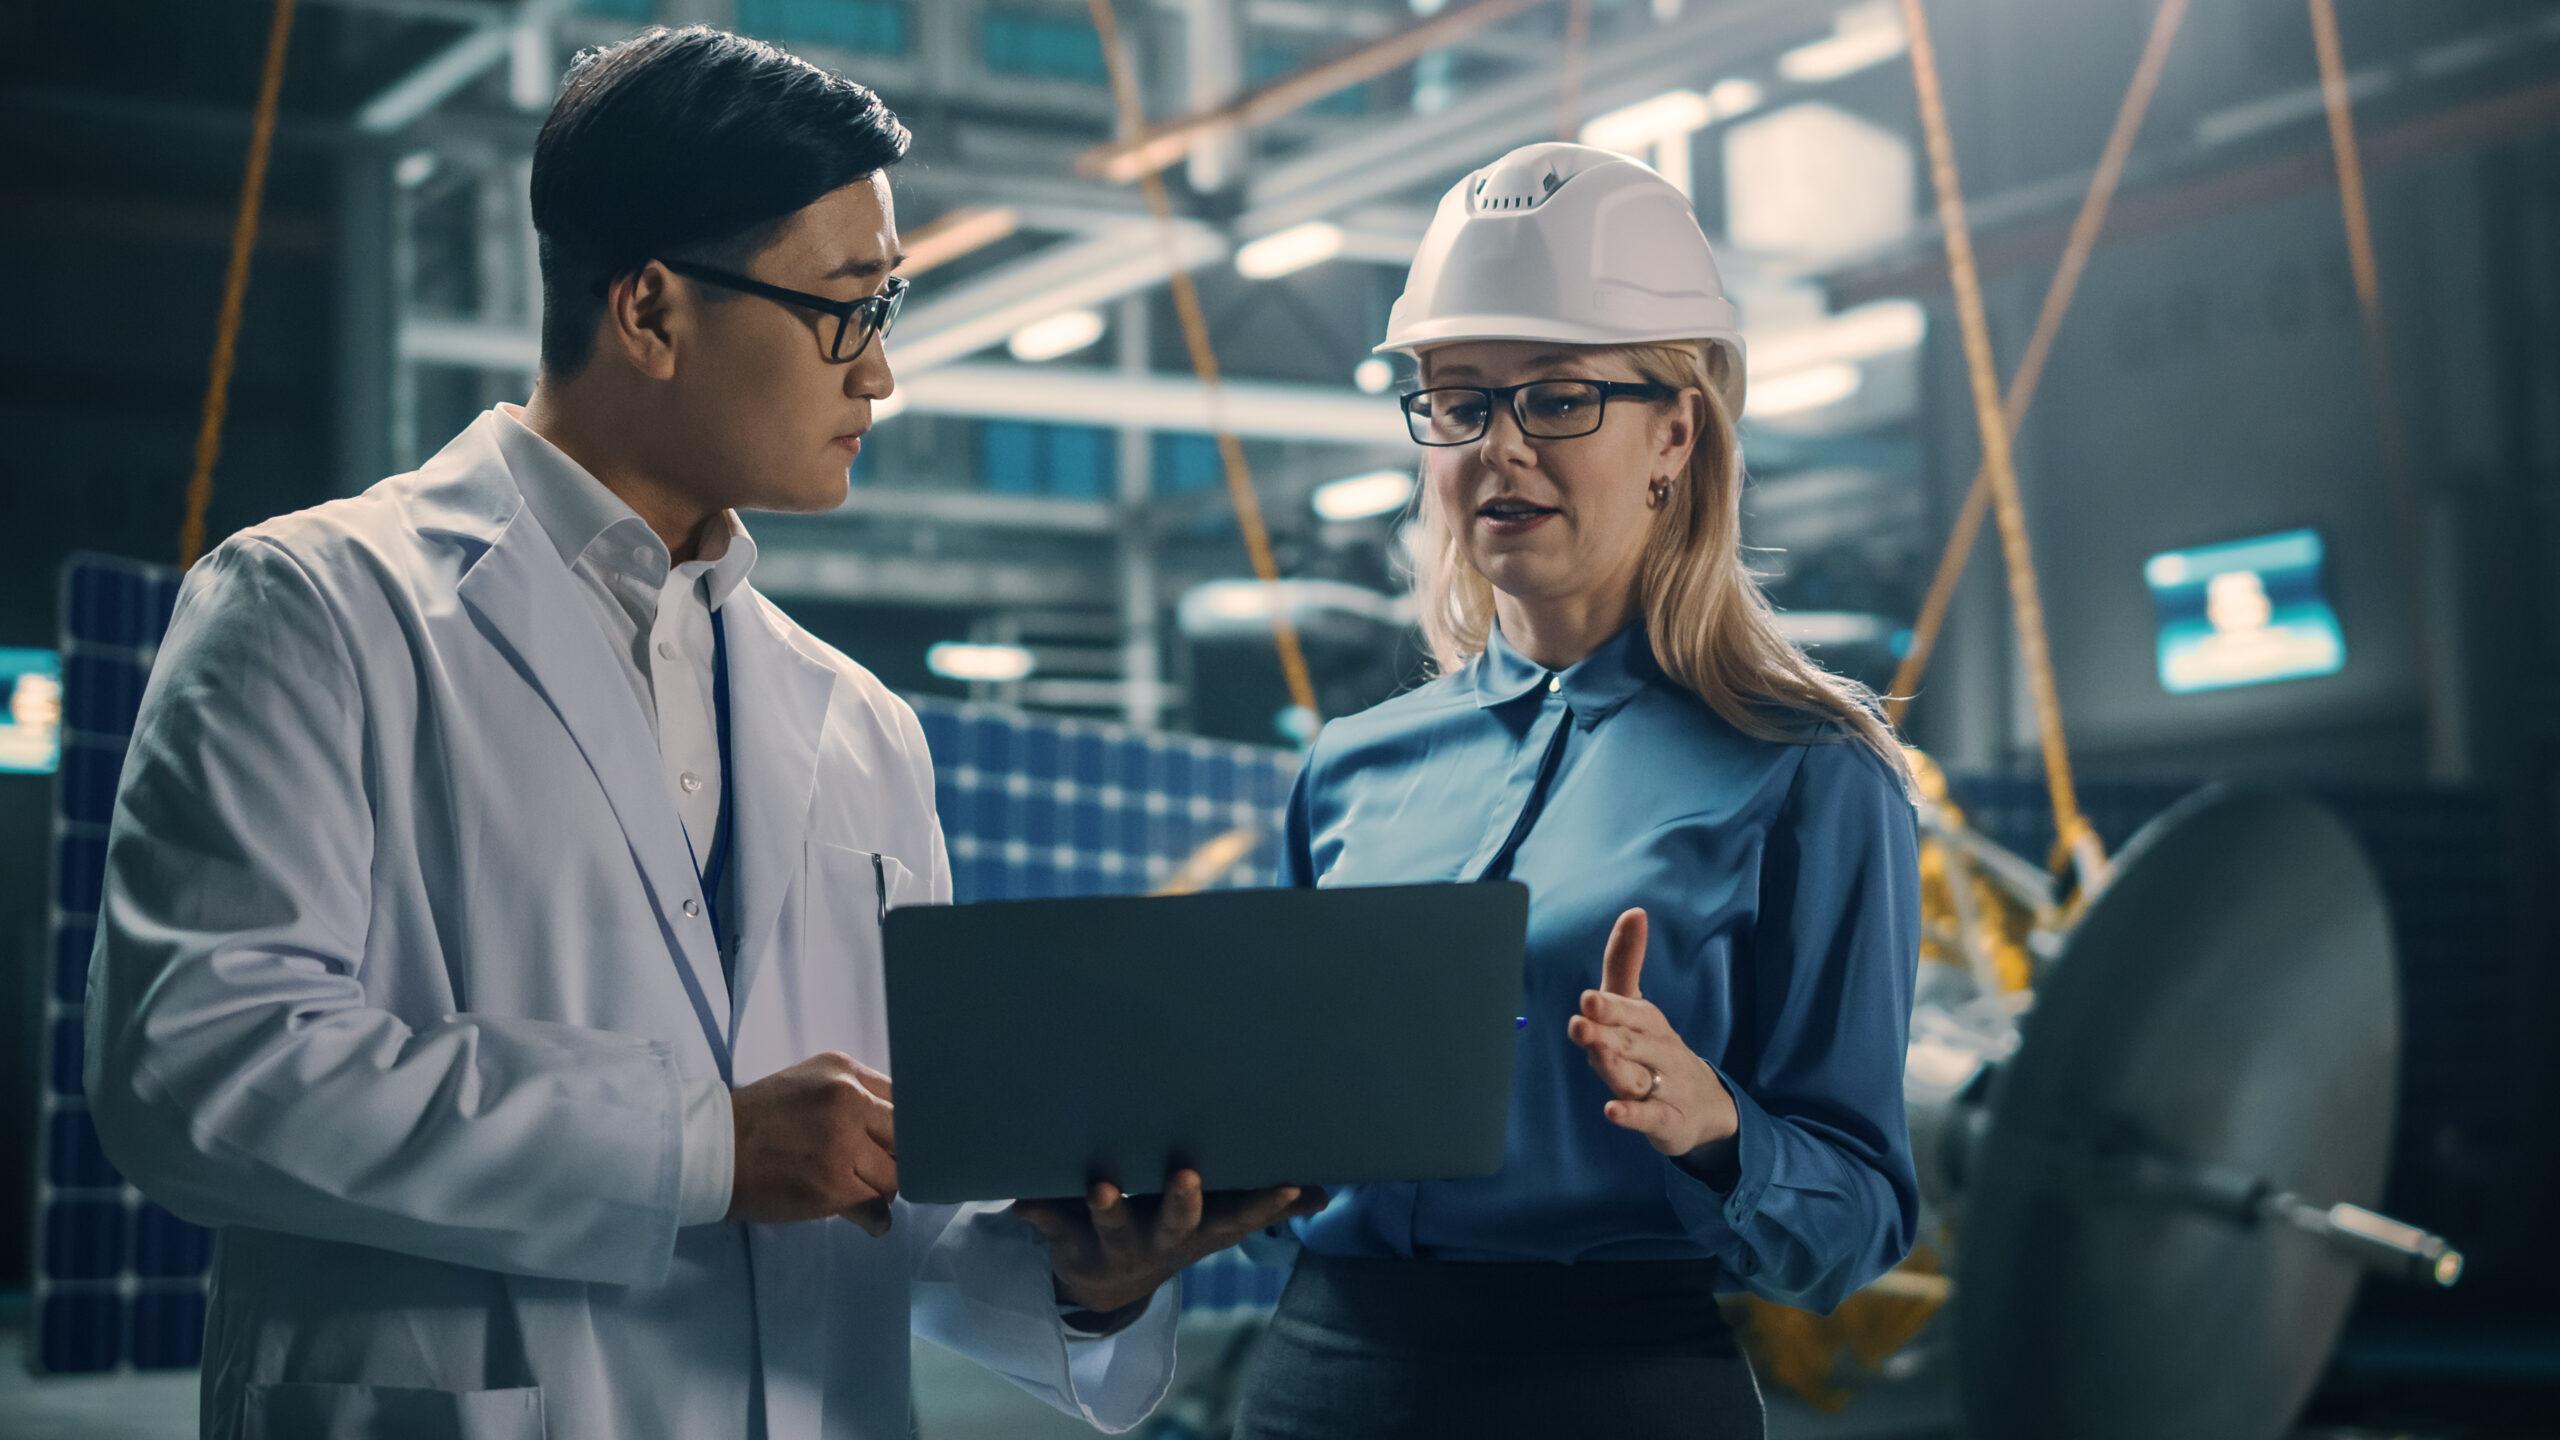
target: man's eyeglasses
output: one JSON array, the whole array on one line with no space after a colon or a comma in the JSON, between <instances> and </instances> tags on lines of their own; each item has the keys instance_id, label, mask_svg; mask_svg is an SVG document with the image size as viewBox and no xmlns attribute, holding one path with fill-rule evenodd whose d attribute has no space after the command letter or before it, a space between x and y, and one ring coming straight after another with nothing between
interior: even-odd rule
<instances>
[{"instance_id":1,"label":"man's eyeglasses","mask_svg":"<svg viewBox=\"0 0 2560 1440\"><path fill-rule=\"evenodd\" d=\"M749 277L687 261L663 260L659 262L672 272L697 281L815 311L836 318L827 356L838 364L859 358L875 336L887 335L895 321L910 285L904 277L890 276L879 294L854 300L840 300L769 284Z\"/></svg>"},{"instance_id":2,"label":"man's eyeglasses","mask_svg":"<svg viewBox=\"0 0 2560 1440\"><path fill-rule=\"evenodd\" d=\"M1485 435L1495 403L1507 403L1524 436L1541 439L1577 438L1597 431L1605 419L1607 401L1613 396L1660 400L1675 392L1653 383L1566 379L1556 379L1502 387L1434 387L1404 394L1400 400L1413 440L1427 446L1450 446L1471 443Z\"/></svg>"}]
</instances>

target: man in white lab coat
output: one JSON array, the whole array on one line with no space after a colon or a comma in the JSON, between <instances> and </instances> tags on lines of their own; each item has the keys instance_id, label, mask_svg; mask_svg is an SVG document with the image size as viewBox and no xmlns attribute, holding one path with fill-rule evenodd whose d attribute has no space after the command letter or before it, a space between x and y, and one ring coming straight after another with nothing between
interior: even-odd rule
<instances>
[{"instance_id":1,"label":"man in white lab coat","mask_svg":"<svg viewBox=\"0 0 2560 1440\"><path fill-rule=\"evenodd\" d=\"M115 816L90 998L87 1092L110 1157L147 1194L218 1233L204 1371L203 1430L211 1436L904 1438L910 1329L977 1357L1053 1405L1111 1431L1135 1425L1169 1382L1178 1268L1318 1197L1287 1190L1209 1197L1187 1170L1150 1206L1098 1185L1087 1207L923 1207L898 1200L878 924L886 907L951 897L926 745L911 711L862 668L800 630L750 584L755 549L735 509L830 509L891 376L880 340L903 292L887 169L908 135L873 93L751 40L699 30L652 33L579 59L538 144L532 181L546 292L543 374L529 405L488 411L417 472L232 537L189 576L138 721Z\"/></svg>"}]
</instances>

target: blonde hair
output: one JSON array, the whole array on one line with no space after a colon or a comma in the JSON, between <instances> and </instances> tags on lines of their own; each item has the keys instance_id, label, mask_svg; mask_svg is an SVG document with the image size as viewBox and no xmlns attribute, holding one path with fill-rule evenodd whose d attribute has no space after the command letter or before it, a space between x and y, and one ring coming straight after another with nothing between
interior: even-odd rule
<instances>
[{"instance_id":1,"label":"blonde hair","mask_svg":"<svg viewBox=\"0 0 2560 1440\"><path fill-rule=\"evenodd\" d=\"M1820 667L1777 629L1774 610L1741 555L1739 510L1740 458L1721 388L1732 353L1722 346L1684 342L1589 348L1595 357L1623 359L1646 381L1675 390L1695 388L1704 394L1707 423L1695 441L1684 478L1673 486L1646 542L1636 577L1638 606L1658 664L1735 728L1759 739L1787 743L1829 738L1863 743L1909 788L1911 770L1872 690ZM1423 486L1416 534L1414 586L1422 629L1440 671L1452 672L1483 651L1495 618L1493 586L1467 557L1454 528Z\"/></svg>"}]
</instances>

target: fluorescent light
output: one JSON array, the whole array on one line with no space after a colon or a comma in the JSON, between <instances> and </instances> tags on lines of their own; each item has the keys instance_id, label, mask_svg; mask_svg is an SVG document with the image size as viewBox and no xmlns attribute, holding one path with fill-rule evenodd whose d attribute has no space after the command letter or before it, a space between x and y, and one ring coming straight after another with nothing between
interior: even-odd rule
<instances>
[{"instance_id":1,"label":"fluorescent light","mask_svg":"<svg viewBox=\"0 0 2560 1440\"><path fill-rule=\"evenodd\" d=\"M396 184L405 189L416 189L434 175L439 165L439 156L431 150L418 150L403 156L394 166L394 177Z\"/></svg>"},{"instance_id":2,"label":"fluorescent light","mask_svg":"<svg viewBox=\"0 0 2560 1440\"><path fill-rule=\"evenodd\" d=\"M1374 394L1384 393L1394 381L1394 370L1392 364L1382 357L1371 356L1361 361L1353 372L1354 383L1363 393Z\"/></svg>"},{"instance_id":3,"label":"fluorescent light","mask_svg":"<svg viewBox=\"0 0 2560 1440\"><path fill-rule=\"evenodd\" d=\"M973 682L1019 682L1034 670L1034 658L1029 650L1013 645L942 642L929 647L926 658L929 670L945 678Z\"/></svg>"},{"instance_id":4,"label":"fluorescent light","mask_svg":"<svg viewBox=\"0 0 2560 1440\"><path fill-rule=\"evenodd\" d=\"M1208 582L1196 587L1191 597L1198 612L1204 617L1230 621L1266 619L1272 612L1275 598L1270 587L1257 580L1228 580Z\"/></svg>"},{"instance_id":5,"label":"fluorescent light","mask_svg":"<svg viewBox=\"0 0 2560 1440\"><path fill-rule=\"evenodd\" d=\"M1310 500L1317 516L1330 521L1349 521L1390 513L1402 508L1413 497L1416 481L1412 473L1395 470L1382 470L1331 481L1316 488Z\"/></svg>"},{"instance_id":6,"label":"fluorescent light","mask_svg":"<svg viewBox=\"0 0 2560 1440\"><path fill-rule=\"evenodd\" d=\"M1733 119L1759 106L1764 95L1760 86L1749 79L1733 78L1721 81L1704 93L1689 89L1675 89L1597 117L1581 128L1581 143L1634 155L1655 145L1688 135L1712 123Z\"/></svg>"},{"instance_id":7,"label":"fluorescent light","mask_svg":"<svg viewBox=\"0 0 2560 1440\"><path fill-rule=\"evenodd\" d=\"M1231 379L1222 385L1214 408L1209 393L1189 372L1130 375L1102 365L1028 365L1000 361L942 366L920 374L901 375L900 391L911 395L910 413L962 415L1105 427L1123 426L1208 433L1222 428L1242 438L1310 441L1394 450L1412 445L1397 407L1340 385L1320 386Z\"/></svg>"},{"instance_id":8,"label":"fluorescent light","mask_svg":"<svg viewBox=\"0 0 2560 1440\"><path fill-rule=\"evenodd\" d=\"M1239 274L1249 279L1264 280L1281 277L1329 259L1341 251L1346 237L1340 227L1325 221L1310 221L1248 242L1237 250L1234 263Z\"/></svg>"},{"instance_id":9,"label":"fluorescent light","mask_svg":"<svg viewBox=\"0 0 2560 1440\"><path fill-rule=\"evenodd\" d=\"M1686 88L1676 89L1602 115L1583 126L1580 135L1582 143L1622 153L1634 153L1670 136L1688 134L1710 123L1716 117L1708 96Z\"/></svg>"},{"instance_id":10,"label":"fluorescent light","mask_svg":"<svg viewBox=\"0 0 2560 1440\"><path fill-rule=\"evenodd\" d=\"M1875 5L1844 11L1837 19L1833 36L1786 51L1776 63L1782 77L1798 83L1811 84L1834 80L1903 55L1908 45L1897 17L1887 6Z\"/></svg>"},{"instance_id":11,"label":"fluorescent light","mask_svg":"<svg viewBox=\"0 0 2560 1440\"><path fill-rule=\"evenodd\" d=\"M1751 369L1776 375L1794 372L1830 362L1877 359L1908 351L1925 337L1926 311L1916 300L1894 299L1872 302L1808 324L1752 336L1748 357Z\"/></svg>"},{"instance_id":12,"label":"fluorescent light","mask_svg":"<svg viewBox=\"0 0 2560 1440\"><path fill-rule=\"evenodd\" d=\"M1694 171L1691 148L1693 133L1712 123L1733 118L1754 109L1762 100L1762 89L1752 81L1736 78L1722 81L1703 94L1691 89L1676 89L1602 115L1584 126L1579 133L1581 142L1645 160L1687 196Z\"/></svg>"},{"instance_id":13,"label":"fluorescent light","mask_svg":"<svg viewBox=\"0 0 2560 1440\"><path fill-rule=\"evenodd\" d=\"M1344 620L1399 627L1411 622L1411 595L1388 595L1343 581L1305 578L1284 579L1265 584L1252 578L1209 580L1193 587L1176 602L1177 623L1183 634L1194 640L1229 640L1260 636L1267 632L1275 613L1286 613L1303 636L1320 627L1337 630Z\"/></svg>"},{"instance_id":14,"label":"fluorescent light","mask_svg":"<svg viewBox=\"0 0 2560 1440\"><path fill-rule=\"evenodd\" d=\"M1851 397L1862 387L1862 373L1855 364L1834 362L1752 381L1747 389L1746 412L1763 417L1775 417L1819 409Z\"/></svg>"},{"instance_id":15,"label":"fluorescent light","mask_svg":"<svg viewBox=\"0 0 2560 1440\"><path fill-rule=\"evenodd\" d=\"M1709 89L1706 99L1715 121L1731 120L1758 107L1764 98L1763 87L1751 80L1737 77L1720 81Z\"/></svg>"},{"instance_id":16,"label":"fluorescent light","mask_svg":"<svg viewBox=\"0 0 2560 1440\"><path fill-rule=\"evenodd\" d=\"M1839 645L1889 642L1894 627L1883 617L1868 612L1816 611L1779 611L1775 617L1776 628L1786 639L1800 646Z\"/></svg>"},{"instance_id":17,"label":"fluorescent light","mask_svg":"<svg viewBox=\"0 0 2560 1440\"><path fill-rule=\"evenodd\" d=\"M1105 328L1104 318L1097 309L1074 309L1021 326L1009 339L1007 347L1016 359L1029 363L1046 362L1083 349L1100 338Z\"/></svg>"}]
</instances>

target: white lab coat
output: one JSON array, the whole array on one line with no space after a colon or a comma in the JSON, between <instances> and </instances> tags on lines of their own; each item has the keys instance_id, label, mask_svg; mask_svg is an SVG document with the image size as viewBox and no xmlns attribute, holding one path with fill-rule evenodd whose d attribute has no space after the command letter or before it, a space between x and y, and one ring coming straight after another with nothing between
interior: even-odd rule
<instances>
[{"instance_id":1,"label":"white lab coat","mask_svg":"<svg viewBox=\"0 0 2560 1440\"><path fill-rule=\"evenodd\" d=\"M491 412L417 472L238 535L191 572L149 685L118 799L90 991L87 1089L106 1151L133 1183L180 1216L218 1229L203 1383L203 1433L214 1436L716 1437L742 1432L760 1370L764 1432L777 1440L901 1440L908 1435L909 1329L984 1361L1045 1401L1113 1431L1139 1422L1170 1383L1175 1292L1168 1285L1137 1325L1106 1342L1065 1339L1038 1237L995 1207L898 1206L885 1240L838 1220L783 1226L677 1225L682 1100L715 1076L740 1085L828 1049L888 1069L875 872L893 904L947 902L951 889L926 746L910 708L747 586L723 605L732 668L740 947L733 1007L707 919L685 913L700 886L648 722L502 457Z\"/></svg>"}]
</instances>

